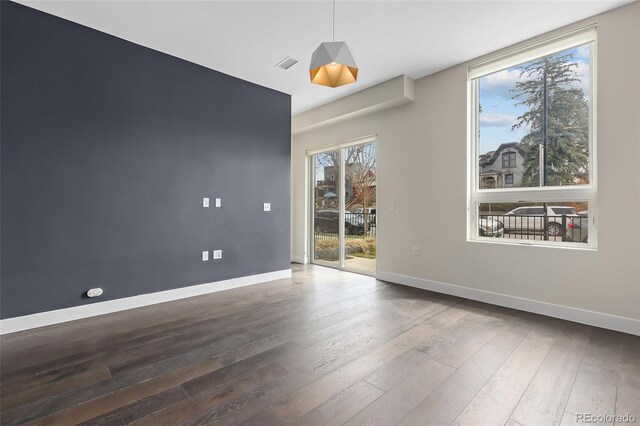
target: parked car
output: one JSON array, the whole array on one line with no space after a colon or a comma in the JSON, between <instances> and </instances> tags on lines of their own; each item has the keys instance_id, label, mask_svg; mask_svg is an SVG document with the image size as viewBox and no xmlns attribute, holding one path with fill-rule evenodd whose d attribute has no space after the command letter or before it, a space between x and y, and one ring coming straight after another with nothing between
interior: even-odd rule
<instances>
[{"instance_id":1,"label":"parked car","mask_svg":"<svg viewBox=\"0 0 640 426\"><path fill-rule=\"evenodd\" d=\"M372 227L376 226L376 208L372 207L366 208L366 210L361 207L357 207L353 209L351 217L352 218L351 222L356 222L360 224L364 223L365 218L364 217L366 211L366 214L369 226Z\"/></svg>"},{"instance_id":2,"label":"parked car","mask_svg":"<svg viewBox=\"0 0 640 426\"><path fill-rule=\"evenodd\" d=\"M479 222L479 229L478 231L480 236L493 237L497 237L499 238L504 236L504 227L502 223L498 220L493 218L487 217L480 217Z\"/></svg>"},{"instance_id":3,"label":"parked car","mask_svg":"<svg viewBox=\"0 0 640 426\"><path fill-rule=\"evenodd\" d=\"M314 219L314 229L316 233L333 233L337 234L339 231L339 212L336 210L323 210L315 212ZM364 227L360 224L354 222L349 216L351 212L345 212L345 235L364 235Z\"/></svg>"},{"instance_id":4,"label":"parked car","mask_svg":"<svg viewBox=\"0 0 640 426\"><path fill-rule=\"evenodd\" d=\"M545 210L544 206L528 206L526 207L519 207L509 212L502 217L505 231L509 232L516 231L544 232L544 220ZM564 206L547 206L547 232L550 237L563 236L566 230L562 225L564 216L568 219L574 217L579 217L574 207Z\"/></svg>"},{"instance_id":5,"label":"parked car","mask_svg":"<svg viewBox=\"0 0 640 426\"><path fill-rule=\"evenodd\" d=\"M588 243L588 211L582 211L578 213L578 217L574 217L568 218L567 222L566 235L565 240L571 242L577 242Z\"/></svg>"}]
</instances>

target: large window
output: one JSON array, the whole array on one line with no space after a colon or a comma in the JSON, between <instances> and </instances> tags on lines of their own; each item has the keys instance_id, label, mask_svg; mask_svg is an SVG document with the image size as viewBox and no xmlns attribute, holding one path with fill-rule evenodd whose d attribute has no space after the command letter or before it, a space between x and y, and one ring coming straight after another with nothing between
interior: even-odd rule
<instances>
[{"instance_id":1,"label":"large window","mask_svg":"<svg viewBox=\"0 0 640 426\"><path fill-rule=\"evenodd\" d=\"M591 248L596 248L595 211L596 207L595 140L595 67L596 29L592 26L469 67L469 151L470 161L468 239L494 242Z\"/></svg>"}]
</instances>

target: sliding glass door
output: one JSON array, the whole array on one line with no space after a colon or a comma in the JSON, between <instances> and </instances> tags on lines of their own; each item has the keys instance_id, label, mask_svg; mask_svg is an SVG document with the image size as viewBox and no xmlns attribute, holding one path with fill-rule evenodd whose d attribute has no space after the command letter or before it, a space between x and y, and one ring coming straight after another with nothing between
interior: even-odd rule
<instances>
[{"instance_id":1,"label":"sliding glass door","mask_svg":"<svg viewBox=\"0 0 640 426\"><path fill-rule=\"evenodd\" d=\"M376 218L377 158L377 146L375 141L354 144L310 155L310 161L312 184L311 206L312 218L312 262L319 264L359 272L374 274L376 270L376 240L377 222Z\"/></svg>"},{"instance_id":2,"label":"sliding glass door","mask_svg":"<svg viewBox=\"0 0 640 426\"><path fill-rule=\"evenodd\" d=\"M340 260L342 247L340 235L344 232L340 224L342 192L341 175L341 150L333 150L316 154L311 157L314 169L314 189L312 210L313 214L313 258L315 262L329 266L338 267L343 266Z\"/></svg>"}]
</instances>

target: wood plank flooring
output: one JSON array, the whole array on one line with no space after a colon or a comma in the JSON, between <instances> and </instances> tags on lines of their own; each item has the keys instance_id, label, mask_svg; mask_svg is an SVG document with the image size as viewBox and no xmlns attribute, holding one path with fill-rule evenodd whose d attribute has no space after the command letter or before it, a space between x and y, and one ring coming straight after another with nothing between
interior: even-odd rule
<instances>
[{"instance_id":1,"label":"wood plank flooring","mask_svg":"<svg viewBox=\"0 0 640 426\"><path fill-rule=\"evenodd\" d=\"M0 424L7 425L135 424L140 425L345 425L544 425L575 424L580 414L634 416L640 425L640 337L629 335L387 283L368 277L316 266L293 265L293 278L2 336L0 358Z\"/></svg>"}]
</instances>

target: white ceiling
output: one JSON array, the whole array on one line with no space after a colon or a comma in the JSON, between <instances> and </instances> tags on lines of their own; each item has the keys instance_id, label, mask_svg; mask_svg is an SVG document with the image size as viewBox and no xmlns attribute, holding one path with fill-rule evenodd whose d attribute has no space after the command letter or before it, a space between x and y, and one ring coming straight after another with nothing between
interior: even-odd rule
<instances>
[{"instance_id":1,"label":"white ceiling","mask_svg":"<svg viewBox=\"0 0 640 426\"><path fill-rule=\"evenodd\" d=\"M357 83L335 89L309 84L308 67L311 55L320 42L331 40L332 12L331 0L315 1L87 1L42 1L20 0L24 4L159 51L292 95L293 115L402 74L418 78L561 26L614 8L630 2L626 0L590 1L571 0L567 1L454 1L336 1L336 40L347 40L360 69ZM287 71L275 68L275 64L288 55L301 61Z\"/></svg>"}]
</instances>

